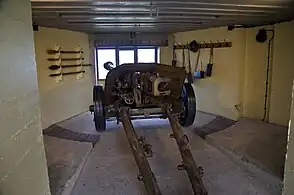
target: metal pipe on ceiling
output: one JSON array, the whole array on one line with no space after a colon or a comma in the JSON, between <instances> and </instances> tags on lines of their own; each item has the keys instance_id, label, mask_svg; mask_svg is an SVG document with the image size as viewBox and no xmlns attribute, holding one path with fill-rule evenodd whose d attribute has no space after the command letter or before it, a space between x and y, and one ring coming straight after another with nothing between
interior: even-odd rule
<instances>
[{"instance_id":1,"label":"metal pipe on ceiling","mask_svg":"<svg viewBox=\"0 0 294 195\"><path fill-rule=\"evenodd\" d=\"M174 20L172 19L187 20L224 20L239 19L246 18L242 16L228 17L220 17L212 15L210 16L199 16L193 15L189 16L181 15L166 15L168 14L163 15L159 15L154 17L150 17L150 16L146 14L144 15L124 15L106 14L108 15L102 14L80 14L78 15L70 14L63 15L57 14L55 15L46 16L42 15L33 15L36 19L40 18L65 19L63 20L78 19L82 20L84 19L91 20L96 21L94 20L99 20L110 19L120 21L126 19L137 20L135 19L148 20L155 20L153 19L162 20L167 19Z\"/></svg>"},{"instance_id":2,"label":"metal pipe on ceiling","mask_svg":"<svg viewBox=\"0 0 294 195\"><path fill-rule=\"evenodd\" d=\"M51 24L52 26L54 25L59 26L64 26L81 27L103 27L101 26L110 27L117 27L121 26L130 27L165 27L176 27L174 26L181 27L197 27L201 25L199 24L192 24L186 25L174 24L170 23L172 24L143 24L145 23L131 24L120 23L112 24L105 23L91 24L85 24L81 23L77 24L73 24L59 23L60 24L53 23L55 24ZM50 24L50 23L47 24L50 25Z\"/></svg>"},{"instance_id":3,"label":"metal pipe on ceiling","mask_svg":"<svg viewBox=\"0 0 294 195\"><path fill-rule=\"evenodd\" d=\"M47 18L39 18L41 19L36 19L35 22L46 23L50 22L53 23L62 22L71 24L80 23L86 23L90 24L101 23L173 23L188 24L192 23L196 24L201 24L205 23L214 22L214 20L200 20L196 19L192 20L176 20L168 19L144 20L138 19L128 20L122 19L124 20L109 19L92 20L82 19L77 19L63 20L59 20ZM236 21L234 20L227 20L230 21Z\"/></svg>"},{"instance_id":4,"label":"metal pipe on ceiling","mask_svg":"<svg viewBox=\"0 0 294 195\"><path fill-rule=\"evenodd\" d=\"M110 25L121 24L152 24L163 25L167 24L180 25L195 24L199 25L203 23L204 22L176 22L172 21L168 22L165 21L161 22L156 21L150 22L133 22L135 21L127 22L123 22L125 21L120 22L114 21L116 22L102 21L97 21L93 22L89 21L88 22L84 21L78 21L74 22L68 22L68 24L99 24L106 24Z\"/></svg>"},{"instance_id":5,"label":"metal pipe on ceiling","mask_svg":"<svg viewBox=\"0 0 294 195\"><path fill-rule=\"evenodd\" d=\"M253 13L275 13L279 11L272 9L238 9L238 7L232 8L227 8L207 7L193 7L184 5L186 4L181 4L186 6L178 6L173 7L169 5L165 6L157 6L161 9L178 10L185 10L206 11L211 11L230 12ZM101 6L82 6L78 7L68 6L34 6L33 4L32 8L35 9L40 9L44 8L49 9L56 9L60 8L67 9L76 8L87 9L91 9L97 11L113 11L117 10L122 11L150 11L150 7L134 6L127 6L123 7L115 5L109 5L105 6L99 5Z\"/></svg>"},{"instance_id":6,"label":"metal pipe on ceiling","mask_svg":"<svg viewBox=\"0 0 294 195\"><path fill-rule=\"evenodd\" d=\"M159 31L168 32L173 32L206 28L217 27L227 25L243 25L247 24L252 25L258 25L271 23L277 21L294 18L293 7L293 2L287 0L282 3L278 0L265 1L253 0L239 3L233 0L223 0L219 2L215 0L185 0L181 1L171 0L122 0L118 1L114 0L104 0L100 1L86 0L32 0L32 10L34 22L43 26L49 26L68 29L77 29L84 32L86 25L87 31L95 32L100 31L132 31L130 30L155 32ZM134 25L137 25L135 29L132 29Z\"/></svg>"},{"instance_id":7,"label":"metal pipe on ceiling","mask_svg":"<svg viewBox=\"0 0 294 195\"><path fill-rule=\"evenodd\" d=\"M210 2L188 1L187 0L181 1L160 1L156 0L158 1L153 1L152 0L152 4L157 5L167 5L174 4L178 6L179 5L183 5L183 4L191 6L192 5L197 6L201 5L210 6L218 6L235 7L256 8L264 9L268 8L273 9L281 9L286 8L288 7L284 5L279 1L270 1L272 2L264 1L250 1L253 3L245 3L247 2L237 4L233 0L233 3L229 3L229 1L225 1L228 3L221 2L223 3L215 2ZM97 2L90 0L74 0L70 1L60 0L55 0L54 2L55 4L66 5L92 5L107 6L111 5L126 6L133 5L144 6L148 6L152 5L150 0L138 0L134 1L130 0L119 1L113 0L95 1ZM32 5L48 5L52 4L52 1L46 0L32 0Z\"/></svg>"},{"instance_id":8,"label":"metal pipe on ceiling","mask_svg":"<svg viewBox=\"0 0 294 195\"><path fill-rule=\"evenodd\" d=\"M77 14L75 15L84 14L102 14L100 15L107 14L128 15L134 14L135 15L143 15L149 12L139 11L135 11L133 10L132 12L126 11L99 11L95 11L87 9L83 10L84 9L54 9L56 10L48 9L33 9L33 16L37 16L35 17L41 16L52 15L52 14L56 15L57 13L61 15L68 15L66 14L72 15ZM181 11L177 11L164 9L160 9L160 13L161 15L174 14L178 14L190 16L203 16L201 15L218 16L220 17L225 16L232 17L237 16L258 17L266 17L269 15L265 13L243 13L233 12L227 13L221 12L217 12L191 11L191 10L183 12Z\"/></svg>"},{"instance_id":9,"label":"metal pipe on ceiling","mask_svg":"<svg viewBox=\"0 0 294 195\"><path fill-rule=\"evenodd\" d=\"M86 32L85 31L97 32L101 31L111 33L127 32L144 32L157 33L161 33L176 32L185 31L186 29L191 30L195 29L195 27L182 28L176 27L155 27L157 28L151 27L136 27L138 28L132 27L115 27L117 28L110 27L104 26L106 27L98 27L100 28L92 27L73 27L59 26L55 26L47 25L44 27L52 27L62 29L66 29L70 30ZM200 29L200 27L196 27L196 29Z\"/></svg>"}]
</instances>

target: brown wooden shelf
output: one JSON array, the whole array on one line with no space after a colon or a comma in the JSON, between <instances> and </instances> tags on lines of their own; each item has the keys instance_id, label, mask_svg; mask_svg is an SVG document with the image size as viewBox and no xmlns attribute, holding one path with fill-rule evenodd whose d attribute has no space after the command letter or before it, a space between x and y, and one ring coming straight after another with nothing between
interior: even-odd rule
<instances>
[{"instance_id":1,"label":"brown wooden shelf","mask_svg":"<svg viewBox=\"0 0 294 195\"><path fill-rule=\"evenodd\" d=\"M215 43L199 43L198 46L199 49L208 48L221 48L232 47L232 42L219 42ZM184 44L186 45L174 45L174 49L190 49L190 45L188 44Z\"/></svg>"}]
</instances>

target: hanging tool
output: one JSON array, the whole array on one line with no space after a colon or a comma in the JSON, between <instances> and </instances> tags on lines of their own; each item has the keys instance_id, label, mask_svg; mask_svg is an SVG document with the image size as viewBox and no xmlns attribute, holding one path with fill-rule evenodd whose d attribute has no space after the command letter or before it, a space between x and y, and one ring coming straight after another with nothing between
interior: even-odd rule
<instances>
[{"instance_id":1,"label":"hanging tool","mask_svg":"<svg viewBox=\"0 0 294 195\"><path fill-rule=\"evenodd\" d=\"M48 75L51 77L53 77L63 75L70 75L74 74L85 73L85 71L73 71L75 72L71 72L59 73L55 73Z\"/></svg>"},{"instance_id":2,"label":"hanging tool","mask_svg":"<svg viewBox=\"0 0 294 195\"><path fill-rule=\"evenodd\" d=\"M172 52L173 55L172 64L173 67L176 67L177 62L176 57L175 48L173 47L173 52L172 50L173 54ZM173 35L173 46L175 45L175 38Z\"/></svg>"},{"instance_id":3,"label":"hanging tool","mask_svg":"<svg viewBox=\"0 0 294 195\"><path fill-rule=\"evenodd\" d=\"M199 45L196 40L194 40L190 42L188 46L189 50L195 53L199 50Z\"/></svg>"},{"instance_id":4,"label":"hanging tool","mask_svg":"<svg viewBox=\"0 0 294 195\"><path fill-rule=\"evenodd\" d=\"M192 78L196 79L195 78L199 77L200 72L199 74L198 71L198 66L200 58L200 50L199 48L196 60L196 62L193 73L194 73L194 77Z\"/></svg>"},{"instance_id":5,"label":"hanging tool","mask_svg":"<svg viewBox=\"0 0 294 195\"><path fill-rule=\"evenodd\" d=\"M49 58L46 60L51 61L60 61L58 60L65 61L73 61L80 60L84 60L84 58Z\"/></svg>"},{"instance_id":6,"label":"hanging tool","mask_svg":"<svg viewBox=\"0 0 294 195\"><path fill-rule=\"evenodd\" d=\"M200 67L200 71L196 71L195 73L195 77L198 78L204 78L205 74L205 70L204 72L202 62L201 60Z\"/></svg>"},{"instance_id":7,"label":"hanging tool","mask_svg":"<svg viewBox=\"0 0 294 195\"><path fill-rule=\"evenodd\" d=\"M185 49L182 49L182 68L186 69L184 68L186 68L185 65Z\"/></svg>"},{"instance_id":8,"label":"hanging tool","mask_svg":"<svg viewBox=\"0 0 294 195\"><path fill-rule=\"evenodd\" d=\"M176 57L176 53L174 47L173 49L173 53L172 66L175 67L176 67L177 62Z\"/></svg>"},{"instance_id":9,"label":"hanging tool","mask_svg":"<svg viewBox=\"0 0 294 195\"><path fill-rule=\"evenodd\" d=\"M52 50L50 49L46 51L48 52L46 53L51 54L59 54L57 53L66 54L76 54L83 53L83 51L70 51L56 50Z\"/></svg>"},{"instance_id":10,"label":"hanging tool","mask_svg":"<svg viewBox=\"0 0 294 195\"><path fill-rule=\"evenodd\" d=\"M188 69L189 68L188 72L186 72L186 78L188 82L189 83L193 83L193 79L191 73L191 66L190 57L190 53L188 53L189 61L189 65ZM183 67L186 71L186 67L185 62L186 61L185 54L185 49L183 49L182 52L183 56L182 57L182 69ZM189 49L188 52L190 52Z\"/></svg>"},{"instance_id":11,"label":"hanging tool","mask_svg":"<svg viewBox=\"0 0 294 195\"><path fill-rule=\"evenodd\" d=\"M71 64L69 65L53 65L49 66L49 69L52 70L56 70L60 68L64 68L77 67L83 66L82 67L86 66L84 67L88 66L92 66L92 64Z\"/></svg>"},{"instance_id":12,"label":"hanging tool","mask_svg":"<svg viewBox=\"0 0 294 195\"><path fill-rule=\"evenodd\" d=\"M201 60L200 66L201 64L200 71L200 78L204 78L205 74L205 71L203 69L203 64Z\"/></svg>"},{"instance_id":13,"label":"hanging tool","mask_svg":"<svg viewBox=\"0 0 294 195\"><path fill-rule=\"evenodd\" d=\"M190 51L191 50L188 50L188 73L186 73L186 78L187 76L188 83L192 84L193 83L193 79L191 67Z\"/></svg>"},{"instance_id":14,"label":"hanging tool","mask_svg":"<svg viewBox=\"0 0 294 195\"><path fill-rule=\"evenodd\" d=\"M213 61L213 48L211 48L210 51L209 63L207 64L206 69L206 76L210 77L212 75Z\"/></svg>"}]
</instances>

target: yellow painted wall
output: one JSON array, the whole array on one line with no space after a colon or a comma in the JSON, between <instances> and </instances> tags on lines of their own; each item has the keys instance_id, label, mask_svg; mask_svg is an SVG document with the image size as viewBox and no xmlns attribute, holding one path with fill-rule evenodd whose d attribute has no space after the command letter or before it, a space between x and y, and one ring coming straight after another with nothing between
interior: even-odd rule
<instances>
[{"instance_id":1,"label":"yellow painted wall","mask_svg":"<svg viewBox=\"0 0 294 195\"><path fill-rule=\"evenodd\" d=\"M242 78L242 73L244 64L245 44L237 44L245 42L245 34L243 30L239 30L228 32L225 27L212 29L178 33L174 34L174 40L175 44L187 43L195 39L204 42L215 41L219 40L221 41L225 39L233 42L233 48L225 48L214 50L214 62L213 77L196 81L194 84L196 90L197 102L197 106L199 110L224 116L233 119L237 119L240 114L239 113L235 106L241 103L242 90L240 89L241 83L239 78ZM161 49L161 62L170 64L172 55L171 47L167 48ZM201 50L199 63L202 61L203 66L205 67L209 59L209 49ZM182 51L177 51L176 54L178 63L177 66L182 66ZM190 53L191 59L192 69L195 68L197 54ZM186 64L188 63L187 52L186 53Z\"/></svg>"},{"instance_id":2,"label":"yellow painted wall","mask_svg":"<svg viewBox=\"0 0 294 195\"><path fill-rule=\"evenodd\" d=\"M266 118L270 122L283 125L288 125L291 103L291 92L294 75L294 67L293 63L294 57L294 41L292 37L294 30L294 22L287 22L272 26L262 27L268 29L275 29L275 36L273 42L272 53L270 63L270 77L268 103L269 114ZM254 28L252 29L246 29L246 46L245 79L244 92L245 90L244 99L244 116L249 117L262 119L264 115L264 105L265 87L267 67L267 53L268 41L264 43L257 43L255 40L255 36L260 28ZM271 38L272 33L268 31L268 38Z\"/></svg>"},{"instance_id":3,"label":"yellow painted wall","mask_svg":"<svg viewBox=\"0 0 294 195\"><path fill-rule=\"evenodd\" d=\"M246 50L245 59L244 82L244 92L243 111L243 115L247 117L256 118L262 119L264 114L264 108L265 86L266 79L267 61L267 54L268 42L262 43L258 43L256 40L256 35L260 28L250 28L246 30ZM274 27L267 27L268 30Z\"/></svg>"},{"instance_id":4,"label":"yellow painted wall","mask_svg":"<svg viewBox=\"0 0 294 195\"><path fill-rule=\"evenodd\" d=\"M276 25L273 59L273 69L272 82L270 104L270 113L269 118L271 122L285 125L288 124L290 112L291 102L291 94L292 84L294 77L294 41L293 37L294 29L294 22L288 22Z\"/></svg>"},{"instance_id":5,"label":"yellow painted wall","mask_svg":"<svg viewBox=\"0 0 294 195\"><path fill-rule=\"evenodd\" d=\"M85 67L86 72L83 78L77 80L77 75L73 75L63 76L63 80L58 83L55 79L49 76L50 73L55 72L48 69L48 66L55 63L46 61L49 56L46 52L47 49L52 49L56 44L61 46L62 49L67 50L75 50L79 45L84 51L83 57L85 58L84 63L86 64L90 62L90 49L88 35L83 33L69 31L50 28L40 28L39 31L34 32L37 68L38 72L38 79L41 102L42 123L42 127L45 128L55 123L66 119L75 115L79 114L88 110L88 106L92 103L92 89L93 83L91 71L91 68ZM65 73L78 70L75 68L69 68L63 69ZM75 55L69 54L64 54L63 57L75 57ZM67 63L78 63L73 61ZM54 58L54 55L50 56Z\"/></svg>"},{"instance_id":6,"label":"yellow painted wall","mask_svg":"<svg viewBox=\"0 0 294 195\"><path fill-rule=\"evenodd\" d=\"M214 49L214 65L212 77L198 80L194 83L197 99L197 108L202 111L224 116L233 119L237 119L241 116L262 119L264 114L264 105L265 87L267 63L267 42L263 43L256 42L255 38L257 33L260 28L236 29L230 32L224 27L218 28L178 33L174 34L175 44L180 44L187 43L193 40L200 42L219 41L225 40L232 41L233 45L231 48ZM269 95L268 105L270 112L268 118L270 122L283 125L288 125L291 97L291 90L294 73L293 57L294 55L294 42L292 37L294 30L294 22L289 22L261 28L271 29L275 28L275 37L273 43L273 54L271 58L272 81L269 90ZM161 62L171 64L172 56L172 47L161 48ZM200 61L202 61L204 69L208 62L209 56L209 49L201 50ZM177 51L178 66L182 66L182 51ZM190 53L191 56L192 68L195 64L197 54ZM268 33L269 39L272 33Z\"/></svg>"},{"instance_id":7,"label":"yellow painted wall","mask_svg":"<svg viewBox=\"0 0 294 195\"><path fill-rule=\"evenodd\" d=\"M169 45L165 47L160 47L160 63L170 65L172 61L173 56L172 49L174 36L173 35L169 35L168 37L168 41Z\"/></svg>"}]
</instances>

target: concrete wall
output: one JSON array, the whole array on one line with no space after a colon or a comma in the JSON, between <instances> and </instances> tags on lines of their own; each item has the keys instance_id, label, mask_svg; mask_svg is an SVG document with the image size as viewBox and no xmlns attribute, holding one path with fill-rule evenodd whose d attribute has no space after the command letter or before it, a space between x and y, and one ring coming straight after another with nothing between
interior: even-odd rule
<instances>
[{"instance_id":1,"label":"concrete wall","mask_svg":"<svg viewBox=\"0 0 294 195\"><path fill-rule=\"evenodd\" d=\"M46 195L50 194L47 170L41 127L36 67L35 62L34 43L31 16L30 0L5 0L0 2L0 22L1 26L0 35L0 87L1 91L0 96L0 122L1 126L0 135L0 194L3 195Z\"/></svg>"},{"instance_id":2,"label":"concrete wall","mask_svg":"<svg viewBox=\"0 0 294 195\"><path fill-rule=\"evenodd\" d=\"M39 31L34 32L37 68L38 72L38 79L41 102L42 125L43 129L55 123L81 113L87 111L90 104L92 104L92 88L93 84L91 68L85 67L85 73L83 78L77 79L77 75L71 75L63 76L63 80L57 83L55 78L49 77L49 74L55 72L47 68L54 63L46 61L49 56L46 51L48 49L53 49L56 44L60 46L64 50L75 50L79 45L84 51L83 57L85 58L84 63L86 64L90 63L90 49L88 35L83 33L69 31L50 28L40 28ZM72 68L67 68L62 70L65 72L77 71L76 67ZM67 58L76 57L76 54L65 54L61 57ZM71 61L66 64L76 64L76 61ZM54 55L50 56L54 58Z\"/></svg>"},{"instance_id":3,"label":"concrete wall","mask_svg":"<svg viewBox=\"0 0 294 195\"><path fill-rule=\"evenodd\" d=\"M285 165L284 184L284 190L283 195L293 195L294 189L293 182L294 184L294 83L293 81L292 95L292 99L291 116L289 124L288 138L288 142L286 160Z\"/></svg>"},{"instance_id":4,"label":"concrete wall","mask_svg":"<svg viewBox=\"0 0 294 195\"><path fill-rule=\"evenodd\" d=\"M233 119L237 119L241 116L262 119L264 114L264 104L265 88L267 65L267 50L268 42L262 43L256 42L255 37L260 28L244 29L236 29L230 32L225 28L216 28L211 29L179 33L174 34L175 40L175 44L187 43L192 40L196 40L201 42L220 41L225 39L233 42L233 48L214 49L214 65L212 77L196 81L194 84L196 90L198 109L202 111L224 116ZM270 122L283 125L288 125L291 97L291 87L294 74L293 57L294 41L291 37L294 30L294 22L288 22L262 28L275 29L275 37L273 43L273 47L271 61L270 81L268 103L269 113L267 117ZM161 60L166 63L170 64L172 57L172 47L167 47L161 50ZM204 67L208 63L209 53L209 49L205 49L201 51L200 62L202 61ZM178 66L182 65L182 50L177 53ZM195 66L195 61L197 54L191 54L192 67ZM268 38L272 35L269 31Z\"/></svg>"}]
</instances>

